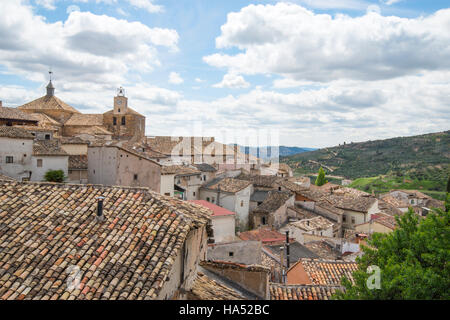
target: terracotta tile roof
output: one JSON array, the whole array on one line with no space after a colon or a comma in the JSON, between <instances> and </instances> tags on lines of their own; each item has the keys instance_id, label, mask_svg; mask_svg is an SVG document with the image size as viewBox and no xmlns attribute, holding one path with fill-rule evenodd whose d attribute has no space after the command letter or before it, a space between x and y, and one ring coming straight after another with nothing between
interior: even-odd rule
<instances>
[{"instance_id":1,"label":"terracotta tile roof","mask_svg":"<svg viewBox=\"0 0 450 320\"><path fill-rule=\"evenodd\" d=\"M37 123L37 120L33 117L17 108L4 107L0 107L0 119L11 120L17 120L34 123Z\"/></svg>"},{"instance_id":2,"label":"terracotta tile roof","mask_svg":"<svg viewBox=\"0 0 450 320\"><path fill-rule=\"evenodd\" d=\"M15 179L6 175L5 175L1 173L0 174L0 180L14 181Z\"/></svg>"},{"instance_id":3,"label":"terracotta tile roof","mask_svg":"<svg viewBox=\"0 0 450 320\"><path fill-rule=\"evenodd\" d=\"M206 163L203 163L199 164L193 164L197 169L203 172L214 172L218 171L211 165Z\"/></svg>"},{"instance_id":4,"label":"terracotta tile roof","mask_svg":"<svg viewBox=\"0 0 450 320\"><path fill-rule=\"evenodd\" d=\"M7 126L0 126L0 137L10 138L23 139L34 139L34 136L28 131L24 129L19 127Z\"/></svg>"},{"instance_id":5,"label":"terracotta tile roof","mask_svg":"<svg viewBox=\"0 0 450 320\"><path fill-rule=\"evenodd\" d=\"M103 114L87 114L75 113L63 124L66 126L103 126Z\"/></svg>"},{"instance_id":6,"label":"terracotta tile roof","mask_svg":"<svg viewBox=\"0 0 450 320\"><path fill-rule=\"evenodd\" d=\"M169 197L165 197L146 188L107 187L103 186L42 183L23 183L1 181L0 186L0 279L0 299L70 299L155 299L164 284L189 231L209 223L211 213L208 209L202 210L184 201ZM78 266L81 276L80 287L70 291L67 285L70 275L70 268ZM104 223L96 220L97 196L104 196Z\"/></svg>"},{"instance_id":7,"label":"terracotta tile roof","mask_svg":"<svg viewBox=\"0 0 450 320\"><path fill-rule=\"evenodd\" d=\"M312 218L303 219L299 221L288 223L291 225L297 228L306 232L312 231L316 231L325 230L331 227L333 227L334 223L329 220L321 216L317 216Z\"/></svg>"},{"instance_id":8,"label":"terracotta tile roof","mask_svg":"<svg viewBox=\"0 0 450 320\"><path fill-rule=\"evenodd\" d=\"M172 151L176 156L180 155L180 152L176 151L181 151L182 155L188 155L201 154L202 150L198 148L200 144L203 145L211 143L213 140L213 138L206 138L206 141L200 140L203 137L182 137L160 136L155 136L153 137L146 137L145 140L146 144L152 149L158 152L162 153L166 155L172 155ZM200 143L196 140L199 139Z\"/></svg>"},{"instance_id":9,"label":"terracotta tile roof","mask_svg":"<svg viewBox=\"0 0 450 320\"><path fill-rule=\"evenodd\" d=\"M220 191L223 192L235 193L240 191L251 185L251 182L237 179L233 178L217 178L206 184L201 188L205 188L203 189L218 190L219 186L220 187Z\"/></svg>"},{"instance_id":10,"label":"terracotta tile roof","mask_svg":"<svg viewBox=\"0 0 450 320\"><path fill-rule=\"evenodd\" d=\"M174 165L170 166L162 166L161 169L161 174L165 175L169 174L182 175L197 175L201 173L199 170L187 166L177 165Z\"/></svg>"},{"instance_id":11,"label":"terracotta tile roof","mask_svg":"<svg viewBox=\"0 0 450 320\"><path fill-rule=\"evenodd\" d=\"M308 190L308 188L297 183L286 180L281 180L277 182L276 183L276 184L285 188L293 192L300 192L306 190Z\"/></svg>"},{"instance_id":12,"label":"terracotta tile roof","mask_svg":"<svg viewBox=\"0 0 450 320\"><path fill-rule=\"evenodd\" d=\"M298 190L297 193L305 197L314 201L318 201L325 197L325 196L329 195L329 193L322 190L314 185L311 185L309 189L307 190Z\"/></svg>"},{"instance_id":13,"label":"terracotta tile roof","mask_svg":"<svg viewBox=\"0 0 450 320\"><path fill-rule=\"evenodd\" d=\"M303 208L293 205L295 206L290 206L289 205L288 210L292 210L295 211L296 215L297 218L301 220L302 219L306 219L313 218L318 216L319 215L305 208Z\"/></svg>"},{"instance_id":14,"label":"terracotta tile roof","mask_svg":"<svg viewBox=\"0 0 450 320\"><path fill-rule=\"evenodd\" d=\"M311 259L307 259L305 258L296 263L301 263L308 276L313 284L324 285L341 285L341 279L344 275L351 281L353 282L353 278L352 273L357 270L357 264L353 262L337 261L333 260ZM295 266L293 265L290 270Z\"/></svg>"},{"instance_id":15,"label":"terracotta tile roof","mask_svg":"<svg viewBox=\"0 0 450 320\"><path fill-rule=\"evenodd\" d=\"M331 194L326 197L326 200L334 206L338 208L361 212L367 212L373 205L376 201L378 200L372 197L365 197L361 196L357 197L349 196L342 196Z\"/></svg>"},{"instance_id":16,"label":"terracotta tile roof","mask_svg":"<svg viewBox=\"0 0 450 320\"><path fill-rule=\"evenodd\" d=\"M417 190L398 189L397 189L389 191L391 192L395 191L399 191L407 194L408 196L408 198L413 198L426 199L430 199L431 197Z\"/></svg>"},{"instance_id":17,"label":"terracotta tile roof","mask_svg":"<svg viewBox=\"0 0 450 320\"><path fill-rule=\"evenodd\" d=\"M88 160L87 155L69 155L69 164L68 169L71 170L87 170L88 168Z\"/></svg>"},{"instance_id":18,"label":"terracotta tile roof","mask_svg":"<svg viewBox=\"0 0 450 320\"><path fill-rule=\"evenodd\" d=\"M216 260L214 261L202 261L198 264L208 270L208 267L217 267L221 269L247 270L248 271L261 271L269 273L270 269L264 266L260 265L249 265L233 262Z\"/></svg>"},{"instance_id":19,"label":"terracotta tile roof","mask_svg":"<svg viewBox=\"0 0 450 320\"><path fill-rule=\"evenodd\" d=\"M86 134L95 135L113 135L113 133L109 131L105 128L101 126L89 126L84 128L82 133Z\"/></svg>"},{"instance_id":20,"label":"terracotta tile roof","mask_svg":"<svg viewBox=\"0 0 450 320\"><path fill-rule=\"evenodd\" d=\"M387 194L381 195L380 198L383 201L397 208L406 208L410 205L404 201L401 200L394 197L388 193Z\"/></svg>"},{"instance_id":21,"label":"terracotta tile roof","mask_svg":"<svg viewBox=\"0 0 450 320\"><path fill-rule=\"evenodd\" d=\"M339 290L343 290L344 289L340 286L310 285L287 285L275 283L270 283L270 288L271 300L330 300L332 296L335 292Z\"/></svg>"},{"instance_id":22,"label":"terracotta tile roof","mask_svg":"<svg viewBox=\"0 0 450 320\"><path fill-rule=\"evenodd\" d=\"M312 259L320 257L310 250L305 246L301 244L296 241L291 241L293 239L290 239L290 262L291 265L296 262L303 258L310 258ZM280 247L285 245L285 240L284 243L273 244L269 245L264 245L263 248L264 253L269 253L273 256L276 257L277 261L280 261ZM286 267L286 256L284 256L284 263ZM286 252L284 249L284 255Z\"/></svg>"},{"instance_id":23,"label":"terracotta tile roof","mask_svg":"<svg viewBox=\"0 0 450 320\"><path fill-rule=\"evenodd\" d=\"M270 213L275 211L285 204L293 195L292 193L283 191L278 191L272 190L274 191L270 191L266 199L257 207L253 210L253 212L258 213Z\"/></svg>"},{"instance_id":24,"label":"terracotta tile roof","mask_svg":"<svg viewBox=\"0 0 450 320\"><path fill-rule=\"evenodd\" d=\"M316 255L322 259L335 260L342 255L342 254L331 245L324 240L320 240L318 241L312 241L304 244L304 246L310 250L310 251L315 253Z\"/></svg>"},{"instance_id":25,"label":"terracotta tile roof","mask_svg":"<svg viewBox=\"0 0 450 320\"><path fill-rule=\"evenodd\" d=\"M68 111L74 113L80 113L76 109L67 104L55 96L46 96L41 97L23 105L18 107L19 109L24 110L63 110Z\"/></svg>"},{"instance_id":26,"label":"terracotta tile roof","mask_svg":"<svg viewBox=\"0 0 450 320\"><path fill-rule=\"evenodd\" d=\"M278 172L289 173L289 172L293 170L292 169L288 164L284 163L278 163L278 168L279 166Z\"/></svg>"},{"instance_id":27,"label":"terracotta tile roof","mask_svg":"<svg viewBox=\"0 0 450 320\"><path fill-rule=\"evenodd\" d=\"M81 137L60 137L59 139L61 142L61 144L89 144L89 142L80 138Z\"/></svg>"},{"instance_id":28,"label":"terracotta tile roof","mask_svg":"<svg viewBox=\"0 0 450 320\"><path fill-rule=\"evenodd\" d=\"M366 192L357 189L346 187L339 186L341 187L334 189L333 190L333 194L340 195L360 196L370 196L370 194Z\"/></svg>"},{"instance_id":29,"label":"terracotta tile roof","mask_svg":"<svg viewBox=\"0 0 450 320\"><path fill-rule=\"evenodd\" d=\"M239 238L243 240L253 240L260 241L263 243L271 243L284 242L286 238L287 237L283 234L275 230L273 230L269 228L261 228L259 229L258 229L242 232L239 234Z\"/></svg>"},{"instance_id":30,"label":"terracotta tile roof","mask_svg":"<svg viewBox=\"0 0 450 320\"><path fill-rule=\"evenodd\" d=\"M402 214L402 211L393 205L389 202L387 202L384 200L378 200L378 206L381 211L392 216ZM407 207L407 205L404 206Z\"/></svg>"},{"instance_id":31,"label":"terracotta tile roof","mask_svg":"<svg viewBox=\"0 0 450 320\"><path fill-rule=\"evenodd\" d=\"M276 176L263 175L259 175L240 173L236 178L241 180L245 180L250 182L256 187L269 188L273 188L278 181L282 181L283 179Z\"/></svg>"},{"instance_id":32,"label":"terracotta tile roof","mask_svg":"<svg viewBox=\"0 0 450 320\"><path fill-rule=\"evenodd\" d=\"M125 113L126 114L130 114L137 115L142 117L146 117L133 109L129 107L127 107L127 109ZM105 114L109 114L114 112L114 110L110 110L104 113Z\"/></svg>"},{"instance_id":33,"label":"terracotta tile roof","mask_svg":"<svg viewBox=\"0 0 450 320\"><path fill-rule=\"evenodd\" d=\"M226 286L211 279L207 276L200 272L199 272L197 277L191 290L191 295L188 299L197 300L245 300L245 297L244 297L233 289Z\"/></svg>"},{"instance_id":34,"label":"terracotta tile roof","mask_svg":"<svg viewBox=\"0 0 450 320\"><path fill-rule=\"evenodd\" d=\"M34 119L38 120L39 124L38 125L42 127L58 127L62 126L62 124L58 122L58 121L47 115L43 113L30 113L30 117L31 115Z\"/></svg>"},{"instance_id":35,"label":"terracotta tile roof","mask_svg":"<svg viewBox=\"0 0 450 320\"><path fill-rule=\"evenodd\" d=\"M445 209L445 205L443 201L440 201L436 199L428 199L424 201L424 206L430 209L435 208Z\"/></svg>"},{"instance_id":36,"label":"terracotta tile roof","mask_svg":"<svg viewBox=\"0 0 450 320\"><path fill-rule=\"evenodd\" d=\"M230 211L222 207L216 205L212 203L205 200L188 200L188 201L197 205L200 205L207 208L211 209L213 212L213 216L218 216L235 215L235 212Z\"/></svg>"},{"instance_id":37,"label":"terracotta tile roof","mask_svg":"<svg viewBox=\"0 0 450 320\"><path fill-rule=\"evenodd\" d=\"M69 154L62 149L58 140L36 140L33 144L33 155L36 156L68 156Z\"/></svg>"}]
</instances>

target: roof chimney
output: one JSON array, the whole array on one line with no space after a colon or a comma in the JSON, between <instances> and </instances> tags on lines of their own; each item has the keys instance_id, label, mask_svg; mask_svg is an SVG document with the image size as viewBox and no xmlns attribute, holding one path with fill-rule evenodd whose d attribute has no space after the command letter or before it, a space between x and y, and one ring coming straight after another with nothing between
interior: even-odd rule
<instances>
[{"instance_id":1,"label":"roof chimney","mask_svg":"<svg viewBox=\"0 0 450 320\"><path fill-rule=\"evenodd\" d=\"M97 212L96 219L98 222L102 222L104 221L103 208L103 200L106 199L102 196L100 196L96 199L98 200L97 205Z\"/></svg>"}]
</instances>

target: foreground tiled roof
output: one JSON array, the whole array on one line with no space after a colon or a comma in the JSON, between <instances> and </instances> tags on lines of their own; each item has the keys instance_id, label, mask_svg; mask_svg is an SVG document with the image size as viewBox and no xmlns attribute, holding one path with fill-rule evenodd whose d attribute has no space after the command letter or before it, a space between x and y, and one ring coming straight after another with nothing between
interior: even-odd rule
<instances>
[{"instance_id":1,"label":"foreground tiled roof","mask_svg":"<svg viewBox=\"0 0 450 320\"><path fill-rule=\"evenodd\" d=\"M208 189L214 190L218 190L220 187L220 191L232 193L235 193L240 191L251 185L251 182L237 179L233 178L228 178L220 179L222 178L217 178L207 183L203 188Z\"/></svg>"},{"instance_id":2,"label":"foreground tiled roof","mask_svg":"<svg viewBox=\"0 0 450 320\"><path fill-rule=\"evenodd\" d=\"M18 107L19 109L26 110L63 110L68 111L74 113L79 113L79 111L72 107L55 96L47 96L47 95L39 98L23 105Z\"/></svg>"},{"instance_id":3,"label":"foreground tiled roof","mask_svg":"<svg viewBox=\"0 0 450 320\"><path fill-rule=\"evenodd\" d=\"M6 107L0 107L0 119L17 120L28 122L38 123L36 122L39 120L37 120L28 114L20 110L21 109Z\"/></svg>"},{"instance_id":4,"label":"foreground tiled roof","mask_svg":"<svg viewBox=\"0 0 450 320\"><path fill-rule=\"evenodd\" d=\"M231 288L228 287L211 279L207 276L200 272L199 272L197 277L191 290L191 294L189 299L196 300L243 300L246 298Z\"/></svg>"},{"instance_id":5,"label":"foreground tiled roof","mask_svg":"<svg viewBox=\"0 0 450 320\"><path fill-rule=\"evenodd\" d=\"M333 222L332 222L324 217L320 216L315 216L317 217L303 219L299 221L289 223L293 226L306 232L315 231L325 230L333 226Z\"/></svg>"},{"instance_id":6,"label":"foreground tiled roof","mask_svg":"<svg viewBox=\"0 0 450 320\"><path fill-rule=\"evenodd\" d=\"M0 137L12 138L21 139L34 139L34 136L28 131L24 129L19 127L5 126L0 126Z\"/></svg>"},{"instance_id":7,"label":"foreground tiled roof","mask_svg":"<svg viewBox=\"0 0 450 320\"><path fill-rule=\"evenodd\" d=\"M88 168L88 160L87 155L69 155L69 164L68 169L71 170L87 170Z\"/></svg>"},{"instance_id":8,"label":"foreground tiled roof","mask_svg":"<svg viewBox=\"0 0 450 320\"><path fill-rule=\"evenodd\" d=\"M87 185L72 185L45 183L24 183L0 181L0 299L34 299L38 300L55 299L155 299L163 286L189 231L209 223L211 213L208 209L202 210L186 202L152 192L147 188L110 187ZM97 196L104 196L104 222L98 222L96 218ZM81 285L71 290L66 284L74 274L69 272L79 268Z\"/></svg>"},{"instance_id":9,"label":"foreground tiled roof","mask_svg":"<svg viewBox=\"0 0 450 320\"><path fill-rule=\"evenodd\" d=\"M8 176L1 173L0 174L0 180L5 180L12 181L16 180L13 178Z\"/></svg>"},{"instance_id":10,"label":"foreground tiled roof","mask_svg":"<svg viewBox=\"0 0 450 320\"><path fill-rule=\"evenodd\" d=\"M270 213L275 211L285 204L287 200L291 198L293 194L289 192L277 191L270 191L267 197L258 207L253 210L253 212L258 213Z\"/></svg>"},{"instance_id":11,"label":"foreground tiled roof","mask_svg":"<svg viewBox=\"0 0 450 320\"><path fill-rule=\"evenodd\" d=\"M270 288L271 300L330 300L333 294L335 294L337 290L342 290L342 287L338 286L312 285L287 285L275 283L270 283Z\"/></svg>"},{"instance_id":12,"label":"foreground tiled roof","mask_svg":"<svg viewBox=\"0 0 450 320\"><path fill-rule=\"evenodd\" d=\"M33 147L33 155L36 156L68 156L68 153L67 153L61 148L58 140L39 140L34 142Z\"/></svg>"},{"instance_id":13,"label":"foreground tiled roof","mask_svg":"<svg viewBox=\"0 0 450 320\"><path fill-rule=\"evenodd\" d=\"M341 285L341 279L344 275L351 281L353 282L353 278L352 273L357 270L357 264L353 262L336 261L332 260L310 259L302 259L297 263L301 263L308 276L313 284L324 285Z\"/></svg>"}]
</instances>

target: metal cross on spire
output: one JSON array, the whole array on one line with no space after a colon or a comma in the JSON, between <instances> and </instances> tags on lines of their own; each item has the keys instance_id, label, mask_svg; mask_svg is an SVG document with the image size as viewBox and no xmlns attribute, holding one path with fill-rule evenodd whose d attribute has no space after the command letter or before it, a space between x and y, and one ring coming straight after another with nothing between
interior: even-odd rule
<instances>
[{"instance_id":1,"label":"metal cross on spire","mask_svg":"<svg viewBox=\"0 0 450 320\"><path fill-rule=\"evenodd\" d=\"M52 80L52 75L53 73L50 66L48 73L49 73L50 81Z\"/></svg>"}]
</instances>

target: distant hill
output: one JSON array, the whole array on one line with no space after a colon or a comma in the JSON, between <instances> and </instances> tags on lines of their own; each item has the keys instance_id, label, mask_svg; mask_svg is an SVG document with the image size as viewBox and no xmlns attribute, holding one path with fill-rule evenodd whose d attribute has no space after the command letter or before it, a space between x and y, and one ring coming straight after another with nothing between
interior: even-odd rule
<instances>
[{"instance_id":1,"label":"distant hill","mask_svg":"<svg viewBox=\"0 0 450 320\"><path fill-rule=\"evenodd\" d=\"M328 174L353 179L367 177L373 177L386 174L411 180L424 181L430 181L428 190L437 191L444 191L447 180L450 173L450 131L408 137L401 137L389 139L346 144L298 154L281 158L281 162L287 163L295 170L296 174L304 174L317 173L320 166L324 167Z\"/></svg>"},{"instance_id":2,"label":"distant hill","mask_svg":"<svg viewBox=\"0 0 450 320\"><path fill-rule=\"evenodd\" d=\"M273 146L267 146L256 148L258 147L250 147L240 146L240 151L247 154L258 155L258 148L259 150L259 156L261 159L268 160L271 158L282 157L288 156L310 151L316 150L316 148L291 147L285 146L281 146L277 147ZM275 154L270 154L272 149L272 153L275 152Z\"/></svg>"}]
</instances>

